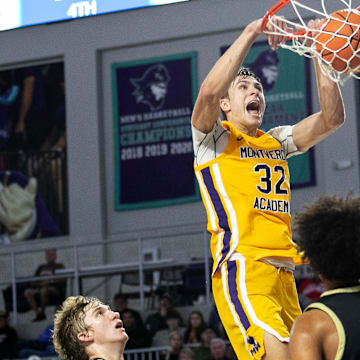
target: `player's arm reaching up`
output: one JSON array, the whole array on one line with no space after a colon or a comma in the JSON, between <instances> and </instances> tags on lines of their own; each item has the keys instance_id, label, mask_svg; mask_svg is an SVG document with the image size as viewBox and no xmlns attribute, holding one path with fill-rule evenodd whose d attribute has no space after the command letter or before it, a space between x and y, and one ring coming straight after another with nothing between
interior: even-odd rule
<instances>
[{"instance_id":1,"label":"player's arm reaching up","mask_svg":"<svg viewBox=\"0 0 360 360\"><path fill-rule=\"evenodd\" d=\"M201 86L194 108L191 122L194 127L204 133L210 132L214 125L218 117L219 109L219 101L221 97L225 95L231 83L234 79L246 56L250 48L256 39L262 32L261 27L262 19L258 19L247 25L242 33L216 63L206 77ZM267 36L269 44L275 50L280 43L285 41L285 37L269 35ZM278 17L277 25L285 28L286 24ZM267 30L271 30L272 25L268 23Z\"/></svg>"},{"instance_id":2,"label":"player's arm reaching up","mask_svg":"<svg viewBox=\"0 0 360 360\"><path fill-rule=\"evenodd\" d=\"M316 77L318 94L320 106L320 111L306 118L295 125L293 129L293 139L295 144L300 151L306 151L311 147L318 143L336 130L340 126L345 122L345 112L342 97L340 92L339 85L322 72L316 58L313 61ZM311 20L308 25L311 28L319 28L320 20Z\"/></svg>"}]
</instances>

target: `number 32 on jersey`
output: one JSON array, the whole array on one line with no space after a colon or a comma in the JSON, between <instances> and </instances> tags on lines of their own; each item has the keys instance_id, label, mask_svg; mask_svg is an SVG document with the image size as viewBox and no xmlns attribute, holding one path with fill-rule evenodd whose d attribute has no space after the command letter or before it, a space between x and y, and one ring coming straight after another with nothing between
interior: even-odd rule
<instances>
[{"instance_id":1,"label":"number 32 on jersey","mask_svg":"<svg viewBox=\"0 0 360 360\"><path fill-rule=\"evenodd\" d=\"M288 196L289 192L287 188L284 183L286 179L285 176L285 170L283 166L279 165L271 166L267 164L257 164L254 168L254 172L259 174L259 184L256 185L257 190L262 194L267 195L271 194ZM268 199L266 198L256 196L254 202L254 208L259 210L285 213L289 213L290 211L289 201L285 200ZM273 181L275 177L277 180ZM276 173L279 176L275 176Z\"/></svg>"}]
</instances>

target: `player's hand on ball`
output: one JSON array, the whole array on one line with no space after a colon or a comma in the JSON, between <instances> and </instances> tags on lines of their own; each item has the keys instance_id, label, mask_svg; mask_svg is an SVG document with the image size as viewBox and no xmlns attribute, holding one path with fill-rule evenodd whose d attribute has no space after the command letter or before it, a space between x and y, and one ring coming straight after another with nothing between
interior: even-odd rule
<instances>
[{"instance_id":1,"label":"player's hand on ball","mask_svg":"<svg viewBox=\"0 0 360 360\"><path fill-rule=\"evenodd\" d=\"M315 40L319 33L318 29L319 30L320 29L322 22L320 19L313 19L308 22L307 27L311 29L312 30L311 33L307 33L304 41L304 45L308 47L311 47L314 41L313 40L314 38Z\"/></svg>"},{"instance_id":2,"label":"player's hand on ball","mask_svg":"<svg viewBox=\"0 0 360 360\"><path fill-rule=\"evenodd\" d=\"M264 32L268 40L268 42L272 50L276 50L280 45L285 43L287 39L287 34L293 32L293 30L287 26L286 22L284 21L284 17L280 16L275 16L272 18L272 22L269 21L266 25ZM278 34L271 34L271 32L275 32ZM283 33L283 35L279 35L279 33Z\"/></svg>"},{"instance_id":3,"label":"player's hand on ball","mask_svg":"<svg viewBox=\"0 0 360 360\"><path fill-rule=\"evenodd\" d=\"M9 234L9 237L14 241L22 240L29 236L35 227L36 219L35 200L37 183L35 178L30 178L27 186L23 189L18 183L13 183L8 186L4 186L3 190L0 193L0 222L6 229Z\"/></svg>"}]
</instances>

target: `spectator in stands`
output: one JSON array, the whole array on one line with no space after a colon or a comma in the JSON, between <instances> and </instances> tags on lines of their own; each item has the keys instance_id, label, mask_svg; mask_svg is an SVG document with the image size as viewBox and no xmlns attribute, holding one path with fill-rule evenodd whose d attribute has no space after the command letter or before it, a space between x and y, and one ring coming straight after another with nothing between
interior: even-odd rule
<instances>
[{"instance_id":1,"label":"spectator in stands","mask_svg":"<svg viewBox=\"0 0 360 360\"><path fill-rule=\"evenodd\" d=\"M168 349L165 354L161 357L164 360L179 360L179 356L181 351L183 348L183 339L180 333L176 331L174 331L169 334L169 336Z\"/></svg>"},{"instance_id":2,"label":"spectator in stands","mask_svg":"<svg viewBox=\"0 0 360 360\"><path fill-rule=\"evenodd\" d=\"M199 344L201 341L200 335L201 333L207 326L202 313L197 310L193 310L190 314L188 318L188 324L186 330L184 334L184 343L187 344Z\"/></svg>"},{"instance_id":3,"label":"spectator in stands","mask_svg":"<svg viewBox=\"0 0 360 360\"><path fill-rule=\"evenodd\" d=\"M8 314L4 311L0 311L0 359L5 359L14 358L15 354L17 338L17 334L16 330L9 326L8 321Z\"/></svg>"},{"instance_id":4,"label":"spectator in stands","mask_svg":"<svg viewBox=\"0 0 360 360\"><path fill-rule=\"evenodd\" d=\"M140 313L137 311L128 307L128 300L125 294L120 293L116 293L113 298L113 310L119 313L120 315L120 317L122 320L124 311L130 309L136 317L138 319L142 322L142 319Z\"/></svg>"},{"instance_id":5,"label":"spectator in stands","mask_svg":"<svg viewBox=\"0 0 360 360\"><path fill-rule=\"evenodd\" d=\"M17 358L27 358L32 355L36 355L42 357L53 356L57 356L54 348L52 336L54 327L55 325L51 324L47 325L43 332L40 334L36 340L22 340L18 342L17 347Z\"/></svg>"},{"instance_id":6,"label":"spectator in stands","mask_svg":"<svg viewBox=\"0 0 360 360\"><path fill-rule=\"evenodd\" d=\"M152 335L153 336L158 330L165 329L167 328L166 317L169 311L176 311L173 307L173 305L170 297L166 294L165 294L160 297L159 302L159 309L156 313L150 314L146 320L146 326L148 330ZM182 324L182 319L180 314L179 313L179 317L181 320L181 326Z\"/></svg>"},{"instance_id":7,"label":"spectator in stands","mask_svg":"<svg viewBox=\"0 0 360 360\"><path fill-rule=\"evenodd\" d=\"M80 360L101 359L124 360L124 356L123 352L128 338L118 313L113 311L99 300L95 298L88 298L81 296L67 298L63 303L62 308L55 313L54 328L54 333L53 338L55 350L62 359L76 359Z\"/></svg>"},{"instance_id":8,"label":"spectator in stands","mask_svg":"<svg viewBox=\"0 0 360 360\"><path fill-rule=\"evenodd\" d=\"M31 178L17 171L0 171L0 244L7 244L18 241L60 235L60 231L58 226L49 213L44 202L38 193L37 188L37 182L35 178Z\"/></svg>"},{"instance_id":9,"label":"spectator in stands","mask_svg":"<svg viewBox=\"0 0 360 360\"><path fill-rule=\"evenodd\" d=\"M215 338L211 340L210 347L212 358L214 360L229 360L229 359L226 355L227 350L226 348L226 344L224 340L220 338Z\"/></svg>"},{"instance_id":10,"label":"spectator in stands","mask_svg":"<svg viewBox=\"0 0 360 360\"><path fill-rule=\"evenodd\" d=\"M176 331L180 333L181 336L184 336L185 328L181 326L182 319L179 317L179 313L176 311L170 310L167 315L166 320L167 328L165 329L158 330L155 334L152 341L152 346L157 347L162 346L166 346L168 343L169 335L172 331Z\"/></svg>"},{"instance_id":11,"label":"spectator in stands","mask_svg":"<svg viewBox=\"0 0 360 360\"><path fill-rule=\"evenodd\" d=\"M185 347L180 351L179 356L179 360L194 360L196 358L194 352L191 348L187 347Z\"/></svg>"},{"instance_id":12,"label":"spectator in stands","mask_svg":"<svg viewBox=\"0 0 360 360\"><path fill-rule=\"evenodd\" d=\"M151 346L151 337L150 333L146 330L145 326L141 318L138 318L135 312L131 309L127 309L123 311L122 320L127 333L129 337L126 347L126 349L135 349L146 348Z\"/></svg>"},{"instance_id":13,"label":"spectator in stands","mask_svg":"<svg viewBox=\"0 0 360 360\"><path fill-rule=\"evenodd\" d=\"M211 360L212 356L211 357L210 344L212 339L217 337L217 335L214 330L210 327L206 327L201 331L200 335L201 341L201 345L198 347L194 347L194 351L196 360Z\"/></svg>"},{"instance_id":14,"label":"spectator in stands","mask_svg":"<svg viewBox=\"0 0 360 360\"><path fill-rule=\"evenodd\" d=\"M29 288L25 289L24 294L34 312L35 312L36 316L32 321L40 321L46 319L45 308L50 300L53 303L61 303L65 296L66 288L66 279L53 279L51 280L44 280L33 282ZM47 249L45 253L46 255L46 263L39 265L35 272L35 277L41 276L52 275L56 274L56 270L63 269L65 265L56 262L57 258L57 254L56 249ZM39 306L38 303L37 297L39 297Z\"/></svg>"}]
</instances>

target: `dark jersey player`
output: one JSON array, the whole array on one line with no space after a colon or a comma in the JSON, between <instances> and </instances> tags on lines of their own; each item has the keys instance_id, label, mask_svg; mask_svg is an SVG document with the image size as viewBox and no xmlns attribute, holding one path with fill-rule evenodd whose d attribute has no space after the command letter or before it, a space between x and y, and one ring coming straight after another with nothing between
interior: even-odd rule
<instances>
[{"instance_id":1,"label":"dark jersey player","mask_svg":"<svg viewBox=\"0 0 360 360\"><path fill-rule=\"evenodd\" d=\"M296 319L292 332L290 342L291 360L325 360L342 359L351 360L360 359L360 343L359 339L360 327L360 266L360 198L346 197L348 198L322 197L309 206L295 217L295 228L300 236L298 244L304 255L309 261L314 271L321 279L327 290L321 296L319 300L307 307L304 314Z\"/></svg>"}]
</instances>

